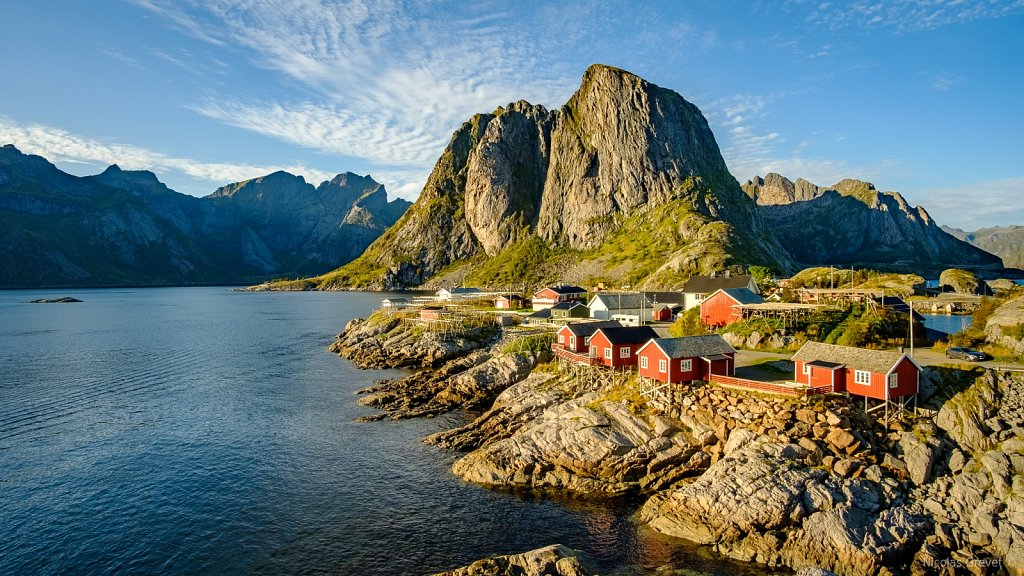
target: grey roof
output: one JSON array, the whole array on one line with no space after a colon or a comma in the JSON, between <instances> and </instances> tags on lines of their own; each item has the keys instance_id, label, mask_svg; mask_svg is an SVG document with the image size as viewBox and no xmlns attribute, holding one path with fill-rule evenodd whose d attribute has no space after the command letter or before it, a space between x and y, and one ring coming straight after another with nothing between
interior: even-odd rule
<instances>
[{"instance_id":1,"label":"grey roof","mask_svg":"<svg viewBox=\"0 0 1024 576\"><path fill-rule=\"evenodd\" d=\"M448 289L448 292L452 294L467 294L478 293L482 290L478 288L467 287L459 287L455 288Z\"/></svg>"},{"instance_id":2,"label":"grey roof","mask_svg":"<svg viewBox=\"0 0 1024 576\"><path fill-rule=\"evenodd\" d=\"M587 291L585 289L577 286L567 285L558 285L556 286L548 286L541 289L549 289L559 294L567 294L584 293Z\"/></svg>"},{"instance_id":3,"label":"grey roof","mask_svg":"<svg viewBox=\"0 0 1024 576\"><path fill-rule=\"evenodd\" d=\"M814 366L821 367L833 370L844 366L844 364L835 362L831 362L823 360L816 360L805 363L808 365Z\"/></svg>"},{"instance_id":4,"label":"grey roof","mask_svg":"<svg viewBox=\"0 0 1024 576\"><path fill-rule=\"evenodd\" d=\"M543 308L545 309L538 310L528 315L528 318L551 318L551 312L550 308Z\"/></svg>"},{"instance_id":5,"label":"grey roof","mask_svg":"<svg viewBox=\"0 0 1024 576\"><path fill-rule=\"evenodd\" d=\"M409 302L409 299L404 297L394 297L390 298L386 298L382 301L390 302L394 303Z\"/></svg>"},{"instance_id":6,"label":"grey roof","mask_svg":"<svg viewBox=\"0 0 1024 576\"><path fill-rule=\"evenodd\" d=\"M660 292L645 292L645 294L649 300L658 304L680 304L684 301L682 292Z\"/></svg>"},{"instance_id":7,"label":"grey roof","mask_svg":"<svg viewBox=\"0 0 1024 576\"><path fill-rule=\"evenodd\" d=\"M594 297L589 304L591 308L597 301L601 301L605 305L608 310L613 311L617 309L631 309L650 308L654 305L651 300L641 293L602 293Z\"/></svg>"},{"instance_id":8,"label":"grey roof","mask_svg":"<svg viewBox=\"0 0 1024 576\"><path fill-rule=\"evenodd\" d=\"M551 309L564 310L570 310L575 307L579 306L586 307L586 305L581 302L577 301L568 301L564 302L561 302L552 306Z\"/></svg>"},{"instance_id":9,"label":"grey roof","mask_svg":"<svg viewBox=\"0 0 1024 576\"><path fill-rule=\"evenodd\" d=\"M621 327L621 323L616 320L608 320L606 321L584 322L570 322L565 325L574 336L583 338L592 336L598 329L607 328L616 328Z\"/></svg>"},{"instance_id":10,"label":"grey roof","mask_svg":"<svg viewBox=\"0 0 1024 576\"><path fill-rule=\"evenodd\" d=\"M746 288L730 288L721 290L726 293L740 304L759 304L764 303L764 299L759 295Z\"/></svg>"},{"instance_id":11,"label":"grey roof","mask_svg":"<svg viewBox=\"0 0 1024 576\"><path fill-rule=\"evenodd\" d=\"M639 326L637 327L615 327L601 328L600 330L612 344L632 344L644 342L657 338L657 333L651 328L647 326Z\"/></svg>"},{"instance_id":12,"label":"grey roof","mask_svg":"<svg viewBox=\"0 0 1024 576\"><path fill-rule=\"evenodd\" d=\"M739 288L746 288L749 284L752 277L748 275L726 276L715 277L694 275L690 277L681 291L687 293L706 294L710 294L720 289Z\"/></svg>"},{"instance_id":13,"label":"grey roof","mask_svg":"<svg viewBox=\"0 0 1024 576\"><path fill-rule=\"evenodd\" d=\"M797 360L805 362L814 361L823 361L847 365L849 369L870 371L876 373L886 373L905 355L899 352L874 350L834 345L809 341L793 356L793 360Z\"/></svg>"},{"instance_id":14,"label":"grey roof","mask_svg":"<svg viewBox=\"0 0 1024 576\"><path fill-rule=\"evenodd\" d=\"M652 341L671 358L688 358L735 353L735 349L718 334L672 338L657 338Z\"/></svg>"}]
</instances>

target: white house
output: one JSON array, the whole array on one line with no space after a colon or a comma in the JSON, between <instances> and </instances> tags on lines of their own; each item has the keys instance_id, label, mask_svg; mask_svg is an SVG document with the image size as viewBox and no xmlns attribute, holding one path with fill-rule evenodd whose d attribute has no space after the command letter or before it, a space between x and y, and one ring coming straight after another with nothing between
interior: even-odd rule
<instances>
[{"instance_id":1,"label":"white house","mask_svg":"<svg viewBox=\"0 0 1024 576\"><path fill-rule=\"evenodd\" d=\"M695 275L690 277L681 291L683 298L682 302L683 310L688 310L699 306L709 296L719 290L738 288L746 288L755 294L759 294L759 290L752 276L747 275L725 276L715 276L717 277Z\"/></svg>"},{"instance_id":2,"label":"white house","mask_svg":"<svg viewBox=\"0 0 1024 576\"><path fill-rule=\"evenodd\" d=\"M443 289L439 290L436 294L436 299L440 301L445 301L471 299L482 297L488 294L477 288L471 288L457 287L459 288Z\"/></svg>"},{"instance_id":3,"label":"white house","mask_svg":"<svg viewBox=\"0 0 1024 576\"><path fill-rule=\"evenodd\" d=\"M643 322L651 322L654 305L653 301L642 293L618 293L604 292L593 297L589 303L590 317L601 320L608 320L612 319L619 320L624 325L637 325Z\"/></svg>"}]
</instances>

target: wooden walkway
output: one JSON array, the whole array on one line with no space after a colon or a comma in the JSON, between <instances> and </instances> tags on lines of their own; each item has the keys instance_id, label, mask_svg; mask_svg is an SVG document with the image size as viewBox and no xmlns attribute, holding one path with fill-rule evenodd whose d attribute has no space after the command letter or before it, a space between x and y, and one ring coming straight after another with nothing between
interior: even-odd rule
<instances>
[{"instance_id":1,"label":"wooden walkway","mask_svg":"<svg viewBox=\"0 0 1024 576\"><path fill-rule=\"evenodd\" d=\"M792 397L805 398L825 394L832 392L832 386L810 387L798 384L786 384L746 379L714 374L710 376L710 382L729 388L766 393L783 395Z\"/></svg>"}]
</instances>

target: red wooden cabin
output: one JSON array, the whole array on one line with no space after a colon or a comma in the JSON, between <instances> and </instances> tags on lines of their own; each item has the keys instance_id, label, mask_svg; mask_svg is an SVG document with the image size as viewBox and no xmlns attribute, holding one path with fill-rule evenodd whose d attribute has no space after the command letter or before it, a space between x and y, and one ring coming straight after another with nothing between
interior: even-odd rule
<instances>
[{"instance_id":1,"label":"red wooden cabin","mask_svg":"<svg viewBox=\"0 0 1024 576\"><path fill-rule=\"evenodd\" d=\"M533 295L532 304L534 311L551 307L560 302L567 302L580 300L584 298L586 290L577 286L572 286L561 285L545 287L538 291Z\"/></svg>"},{"instance_id":2,"label":"red wooden cabin","mask_svg":"<svg viewBox=\"0 0 1024 576\"><path fill-rule=\"evenodd\" d=\"M590 355L599 359L599 363L605 366L615 368L626 366L635 366L637 362L636 351L648 341L658 337L657 333L651 328L647 326L637 326L635 327L616 327L601 328L594 333L590 341Z\"/></svg>"},{"instance_id":3,"label":"red wooden cabin","mask_svg":"<svg viewBox=\"0 0 1024 576\"><path fill-rule=\"evenodd\" d=\"M733 307L739 305L764 303L763 298L746 288L731 288L727 289L719 289L701 303L700 308L700 317L703 324L713 327L721 327L737 321L742 317L740 310Z\"/></svg>"},{"instance_id":4,"label":"red wooden cabin","mask_svg":"<svg viewBox=\"0 0 1024 576\"><path fill-rule=\"evenodd\" d=\"M711 374L730 376L734 373L735 350L719 334L674 338L656 338L649 341L638 349L639 376L663 382L679 383L700 380L707 380Z\"/></svg>"},{"instance_id":5,"label":"red wooden cabin","mask_svg":"<svg viewBox=\"0 0 1024 576\"><path fill-rule=\"evenodd\" d=\"M812 342L807 342L793 357L795 365L795 381L812 387L831 386L834 392L842 392L883 401L916 395L918 391L920 367L913 359L901 352L872 350Z\"/></svg>"}]
</instances>

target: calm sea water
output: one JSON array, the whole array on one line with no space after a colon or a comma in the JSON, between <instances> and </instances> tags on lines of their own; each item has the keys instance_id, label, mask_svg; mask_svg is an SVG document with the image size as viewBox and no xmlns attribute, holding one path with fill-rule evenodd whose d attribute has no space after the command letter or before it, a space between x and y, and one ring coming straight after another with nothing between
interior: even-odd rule
<instances>
[{"instance_id":1,"label":"calm sea water","mask_svg":"<svg viewBox=\"0 0 1024 576\"><path fill-rule=\"evenodd\" d=\"M365 314L379 302L381 294L337 293L245 294L218 288L0 292L0 574L422 574L457 566L489 554L519 552L556 542L585 551L590 565L605 574L636 574L667 563L711 574L735 574L744 567L706 557L693 548L635 528L628 518L636 504L570 500L493 491L462 482L448 472L453 455L421 443L424 436L462 422L466 415L397 422L353 423L368 410L356 404L353 391L396 371L362 371L324 349L348 319ZM77 304L26 304L31 299L71 294L85 301Z\"/></svg>"},{"instance_id":2,"label":"calm sea water","mask_svg":"<svg viewBox=\"0 0 1024 576\"><path fill-rule=\"evenodd\" d=\"M960 332L970 326L972 319L971 315L924 315L924 323L926 327L949 334Z\"/></svg>"}]
</instances>

